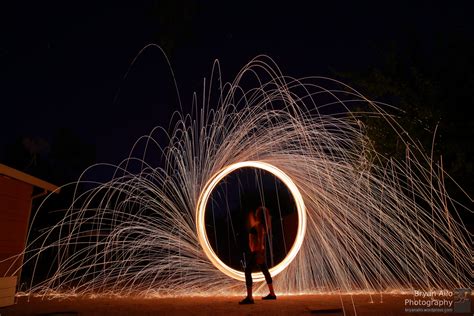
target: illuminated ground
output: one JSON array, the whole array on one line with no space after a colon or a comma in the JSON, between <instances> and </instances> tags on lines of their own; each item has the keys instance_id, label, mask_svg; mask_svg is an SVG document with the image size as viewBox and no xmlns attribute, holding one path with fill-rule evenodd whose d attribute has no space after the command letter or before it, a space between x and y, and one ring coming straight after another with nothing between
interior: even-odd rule
<instances>
[{"instance_id":1,"label":"illuminated ground","mask_svg":"<svg viewBox=\"0 0 474 316\"><path fill-rule=\"evenodd\" d=\"M277 301L261 301L257 296L254 305L240 306L237 303L240 297L209 297L141 299L131 298L97 298L93 299L81 298L75 298L64 300L42 300L37 298L28 303L21 297L16 305L5 308L0 308L0 315L93 315L206 315L210 314L221 315L301 315L305 314L326 315L343 315L345 310L346 315L450 315L441 313L405 313L404 299L413 296L391 295L385 294L383 298L383 303L380 303L380 296L372 296L374 303L370 303L370 295L356 295L352 296L322 295L280 296ZM470 310L474 310L472 304Z\"/></svg>"}]
</instances>

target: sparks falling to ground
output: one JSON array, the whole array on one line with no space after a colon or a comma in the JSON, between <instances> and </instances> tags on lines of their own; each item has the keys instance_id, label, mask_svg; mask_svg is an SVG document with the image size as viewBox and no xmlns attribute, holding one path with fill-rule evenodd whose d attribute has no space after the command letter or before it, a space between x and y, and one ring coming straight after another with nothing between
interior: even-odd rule
<instances>
[{"instance_id":1,"label":"sparks falling to ground","mask_svg":"<svg viewBox=\"0 0 474 316\"><path fill-rule=\"evenodd\" d=\"M443 170L397 123L396 118L386 112L387 105L372 102L350 87L331 78L313 77L297 79L283 75L270 58L260 55L243 67L232 83L221 82L219 63L215 63L210 80L205 81L202 96L193 98L193 112L187 115L178 112L170 133L160 127L139 139L130 156L117 166L98 164L86 170L76 185L75 197L59 222L30 243L25 251L25 265L33 266L33 276L26 288L26 293L47 294L59 293L72 294L161 295L208 295L244 293L244 283L222 272L206 248L202 231L206 229L200 217L207 207L199 208L200 199L209 182L228 167L238 163L255 162L274 167L290 179L301 196L306 219L295 242L300 244L287 263L273 278L278 293L381 292L420 289L467 287L470 281L470 247L472 238L457 214L463 206L451 199L445 190L444 182L448 177ZM398 161L374 151L361 120L366 116L376 117L392 127L406 148L406 160ZM113 170L114 175L107 183L95 183L92 189L80 190L97 167ZM46 258L52 264L49 276L40 279L37 275ZM156 153L160 153L161 162L149 161ZM169 146L162 148L158 144L166 138Z\"/></svg>"}]
</instances>

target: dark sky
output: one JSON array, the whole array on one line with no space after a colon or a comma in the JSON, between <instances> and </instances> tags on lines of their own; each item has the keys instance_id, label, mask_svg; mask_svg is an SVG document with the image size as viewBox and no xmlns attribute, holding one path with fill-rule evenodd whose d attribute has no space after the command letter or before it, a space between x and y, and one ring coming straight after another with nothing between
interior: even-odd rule
<instances>
[{"instance_id":1,"label":"dark sky","mask_svg":"<svg viewBox=\"0 0 474 316\"><path fill-rule=\"evenodd\" d=\"M42 137L49 142L56 131L63 127L69 128L85 142L96 146L96 161L116 163L126 156L136 139L158 125L167 126L171 114L177 107L168 68L161 53L156 49L150 49L139 58L125 80L124 76L134 58L142 48L151 43L162 45L167 52L177 79L185 110L190 103L193 90L200 91L203 76L208 76L214 59L221 61L225 81L232 80L237 71L253 57L259 54L268 54L278 63L284 73L294 76L313 75L331 75L335 71L360 71L377 65L386 43L394 42L402 50L414 40L419 42L419 48L429 58L433 42L439 34L460 33L472 39L472 12L466 5L436 6L429 1L416 1L406 5L384 1L372 4L358 2L307 1L314 5L303 5L295 1L287 1L277 5L271 2L211 1L207 2L185 1L130 1L127 7L98 1L93 5L80 2L74 5L67 1L37 1L32 4L19 3L17 7L0 6L0 104L1 108L0 139L0 158L7 144L22 136Z\"/></svg>"}]
</instances>

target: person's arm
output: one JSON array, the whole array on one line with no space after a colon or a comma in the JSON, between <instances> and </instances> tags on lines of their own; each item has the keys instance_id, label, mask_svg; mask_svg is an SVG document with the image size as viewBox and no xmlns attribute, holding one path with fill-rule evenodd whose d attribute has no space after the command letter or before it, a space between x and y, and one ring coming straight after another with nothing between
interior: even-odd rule
<instances>
[{"instance_id":1,"label":"person's arm","mask_svg":"<svg viewBox=\"0 0 474 316\"><path fill-rule=\"evenodd\" d=\"M262 250L262 252L265 248L265 231L263 227L260 227L259 231L258 229L259 245L259 250Z\"/></svg>"},{"instance_id":2,"label":"person's arm","mask_svg":"<svg viewBox=\"0 0 474 316\"><path fill-rule=\"evenodd\" d=\"M261 242L260 241L260 235L257 228L257 234L249 234L249 247L251 252L259 251Z\"/></svg>"}]
</instances>

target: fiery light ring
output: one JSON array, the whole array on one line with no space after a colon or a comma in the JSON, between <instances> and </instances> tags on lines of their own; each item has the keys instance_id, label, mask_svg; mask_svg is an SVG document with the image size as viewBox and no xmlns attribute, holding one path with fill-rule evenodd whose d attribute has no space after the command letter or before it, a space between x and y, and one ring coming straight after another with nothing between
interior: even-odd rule
<instances>
[{"instance_id":1,"label":"fiery light ring","mask_svg":"<svg viewBox=\"0 0 474 316\"><path fill-rule=\"evenodd\" d=\"M301 247L303 242L306 229L306 211L303 198L297 187L288 175L276 167L268 163L259 161L246 161L230 165L218 172L208 181L201 193L198 200L196 210L196 228L199 241L206 255L214 266L228 276L241 281L245 281L245 276L244 272L239 271L228 266L216 255L211 246L207 237L205 226L205 211L209 197L216 185L226 176L237 169L245 167L251 167L261 169L270 172L284 183L290 191L295 201L297 207L298 221L298 227L295 240L290 250L285 258L278 264L268 270L273 277L281 272L293 261ZM253 281L260 281L264 280L264 276L262 272L252 273Z\"/></svg>"}]
</instances>

